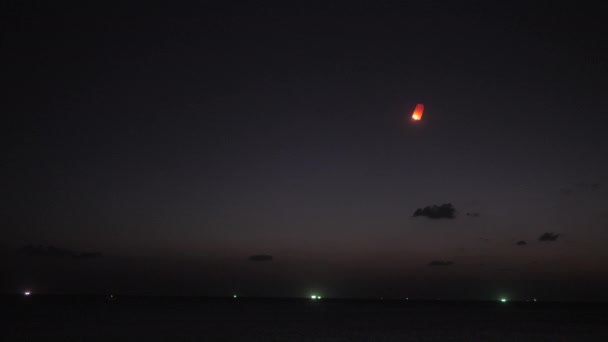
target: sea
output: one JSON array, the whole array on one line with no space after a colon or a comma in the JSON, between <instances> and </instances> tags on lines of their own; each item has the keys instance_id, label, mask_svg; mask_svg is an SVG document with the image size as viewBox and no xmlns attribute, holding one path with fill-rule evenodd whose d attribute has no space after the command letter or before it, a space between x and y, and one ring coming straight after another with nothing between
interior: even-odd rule
<instances>
[{"instance_id":1,"label":"sea","mask_svg":"<svg viewBox=\"0 0 608 342\"><path fill-rule=\"evenodd\" d=\"M104 296L54 296L46 295L18 296L0 296L0 341L7 341L422 341L608 341L608 303L516 302L484 301L443 301L325 299L229 298Z\"/></svg>"}]
</instances>

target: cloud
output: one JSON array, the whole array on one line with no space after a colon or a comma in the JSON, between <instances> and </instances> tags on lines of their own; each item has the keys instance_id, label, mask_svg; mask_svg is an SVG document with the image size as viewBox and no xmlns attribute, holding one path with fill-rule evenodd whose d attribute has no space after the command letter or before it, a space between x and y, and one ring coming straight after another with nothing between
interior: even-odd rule
<instances>
[{"instance_id":1,"label":"cloud","mask_svg":"<svg viewBox=\"0 0 608 342\"><path fill-rule=\"evenodd\" d=\"M467 211L466 216L474 218L476 218L480 217L480 214L477 212L468 212Z\"/></svg>"},{"instance_id":2,"label":"cloud","mask_svg":"<svg viewBox=\"0 0 608 342\"><path fill-rule=\"evenodd\" d=\"M600 183L598 182L589 182L591 183L584 182L580 182L575 185L575 186L580 189L583 190L595 190L599 189L600 185Z\"/></svg>"},{"instance_id":3,"label":"cloud","mask_svg":"<svg viewBox=\"0 0 608 342\"><path fill-rule=\"evenodd\" d=\"M600 186L600 182L579 182L571 186L566 186L561 188L560 191L562 195L564 195L568 196L574 194L575 192L578 193L589 192L599 190Z\"/></svg>"},{"instance_id":4,"label":"cloud","mask_svg":"<svg viewBox=\"0 0 608 342\"><path fill-rule=\"evenodd\" d=\"M453 219L455 216L455 210L451 203L447 203L438 206L436 205L431 206L427 206L423 208L419 208L413 213L413 217L422 216L427 217L431 219L443 219L441 218Z\"/></svg>"},{"instance_id":5,"label":"cloud","mask_svg":"<svg viewBox=\"0 0 608 342\"><path fill-rule=\"evenodd\" d=\"M100 252L81 252L78 257L78 258L83 259L88 259L101 257L104 255Z\"/></svg>"},{"instance_id":6,"label":"cloud","mask_svg":"<svg viewBox=\"0 0 608 342\"><path fill-rule=\"evenodd\" d=\"M249 261L271 261L273 260L273 256L271 255L265 255L261 254L259 255L253 255L248 258Z\"/></svg>"},{"instance_id":7,"label":"cloud","mask_svg":"<svg viewBox=\"0 0 608 342\"><path fill-rule=\"evenodd\" d=\"M450 261L438 260L434 260L430 262L429 262L428 266L450 266L454 265L454 262Z\"/></svg>"},{"instance_id":8,"label":"cloud","mask_svg":"<svg viewBox=\"0 0 608 342\"><path fill-rule=\"evenodd\" d=\"M551 232L546 232L539 237L539 241L546 242L550 242L555 241L559 238L560 234L556 234Z\"/></svg>"},{"instance_id":9,"label":"cloud","mask_svg":"<svg viewBox=\"0 0 608 342\"><path fill-rule=\"evenodd\" d=\"M100 252L77 252L69 249L51 246L35 245L29 244L17 250L19 254L21 254L33 257L55 258L84 259L90 259L102 257L104 255Z\"/></svg>"},{"instance_id":10,"label":"cloud","mask_svg":"<svg viewBox=\"0 0 608 342\"><path fill-rule=\"evenodd\" d=\"M521 240L517 242L516 241L516 245L520 246L524 246L527 245L527 242L523 240Z\"/></svg>"}]
</instances>

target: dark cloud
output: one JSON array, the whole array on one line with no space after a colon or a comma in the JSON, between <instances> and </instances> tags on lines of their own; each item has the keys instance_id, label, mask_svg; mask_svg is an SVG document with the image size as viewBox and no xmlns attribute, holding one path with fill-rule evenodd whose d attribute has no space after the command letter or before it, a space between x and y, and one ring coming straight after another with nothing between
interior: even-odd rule
<instances>
[{"instance_id":1,"label":"dark cloud","mask_svg":"<svg viewBox=\"0 0 608 342\"><path fill-rule=\"evenodd\" d=\"M430 262L429 262L428 266L450 266L454 265L454 262L450 261L438 260L434 260Z\"/></svg>"},{"instance_id":2,"label":"dark cloud","mask_svg":"<svg viewBox=\"0 0 608 342\"><path fill-rule=\"evenodd\" d=\"M476 218L480 217L480 214L477 212L468 212L467 211L466 216Z\"/></svg>"},{"instance_id":3,"label":"dark cloud","mask_svg":"<svg viewBox=\"0 0 608 342\"><path fill-rule=\"evenodd\" d=\"M102 257L104 255L100 252L81 252L78 257L78 258L82 259L86 259Z\"/></svg>"},{"instance_id":4,"label":"dark cloud","mask_svg":"<svg viewBox=\"0 0 608 342\"><path fill-rule=\"evenodd\" d=\"M600 183L598 182L588 182L590 183L584 182L580 182L576 184L576 186L577 188L583 190L595 190L599 189L600 185Z\"/></svg>"},{"instance_id":5,"label":"dark cloud","mask_svg":"<svg viewBox=\"0 0 608 342\"><path fill-rule=\"evenodd\" d=\"M556 234L551 232L546 232L539 237L539 241L548 242L556 241L559 238L560 234Z\"/></svg>"},{"instance_id":6,"label":"dark cloud","mask_svg":"<svg viewBox=\"0 0 608 342\"><path fill-rule=\"evenodd\" d=\"M578 182L572 186L568 186L560 188L560 193L567 196L567 195L571 195L576 192L580 193L598 190L600 187L600 183L598 182Z\"/></svg>"},{"instance_id":7,"label":"dark cloud","mask_svg":"<svg viewBox=\"0 0 608 342\"><path fill-rule=\"evenodd\" d=\"M517 242L516 241L516 245L520 246L524 246L527 245L527 242L523 240L521 240Z\"/></svg>"},{"instance_id":8,"label":"dark cloud","mask_svg":"<svg viewBox=\"0 0 608 342\"><path fill-rule=\"evenodd\" d=\"M77 252L69 249L52 246L35 245L29 244L19 249L17 253L33 257L56 258L83 259L89 259L102 257L104 255L100 252Z\"/></svg>"},{"instance_id":9,"label":"dark cloud","mask_svg":"<svg viewBox=\"0 0 608 342\"><path fill-rule=\"evenodd\" d=\"M413 217L424 216L433 219L443 219L441 218L453 219L455 216L455 210L451 203L448 203L437 206L438 205L428 206L423 208L419 208L414 212Z\"/></svg>"},{"instance_id":10,"label":"dark cloud","mask_svg":"<svg viewBox=\"0 0 608 342\"><path fill-rule=\"evenodd\" d=\"M248 260L253 261L271 261L273 260L273 256L271 255L253 255L249 257Z\"/></svg>"}]
</instances>

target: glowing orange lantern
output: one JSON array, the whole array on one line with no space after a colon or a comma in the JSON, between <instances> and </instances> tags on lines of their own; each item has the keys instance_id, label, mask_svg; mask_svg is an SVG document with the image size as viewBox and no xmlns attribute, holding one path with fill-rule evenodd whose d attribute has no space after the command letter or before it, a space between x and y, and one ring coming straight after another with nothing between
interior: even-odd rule
<instances>
[{"instance_id":1,"label":"glowing orange lantern","mask_svg":"<svg viewBox=\"0 0 608 342\"><path fill-rule=\"evenodd\" d=\"M423 113L424 109L424 105L422 104L417 104L414 111L412 115L412 120L416 121L420 121L422 118Z\"/></svg>"}]
</instances>

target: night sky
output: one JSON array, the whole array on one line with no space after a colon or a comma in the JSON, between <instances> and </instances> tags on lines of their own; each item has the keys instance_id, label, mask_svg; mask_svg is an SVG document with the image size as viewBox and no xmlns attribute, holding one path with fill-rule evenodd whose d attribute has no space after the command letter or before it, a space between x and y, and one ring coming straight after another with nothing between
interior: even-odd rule
<instances>
[{"instance_id":1,"label":"night sky","mask_svg":"<svg viewBox=\"0 0 608 342\"><path fill-rule=\"evenodd\" d=\"M420 1L334 2L272 5L266 2L176 4L168 1L165 6L101 2L97 4L7 1L0 7L0 70L2 126L0 292L71 293L233 296L291 296L429 298L477 299L516 298L608 300L608 139L608 44L605 36L607 5L591 7L579 1L561 5L555 2ZM419 208L450 203L456 211L451 215L412 215ZM418 102L425 105L424 119L414 123L409 117Z\"/></svg>"}]
</instances>

